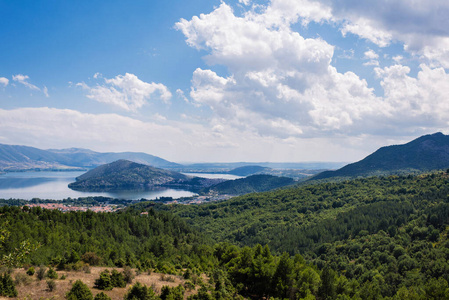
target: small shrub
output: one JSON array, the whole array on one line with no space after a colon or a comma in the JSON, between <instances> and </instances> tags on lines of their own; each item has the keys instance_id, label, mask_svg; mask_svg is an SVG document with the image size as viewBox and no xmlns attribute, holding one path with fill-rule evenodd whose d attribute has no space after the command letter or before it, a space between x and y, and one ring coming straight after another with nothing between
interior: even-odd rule
<instances>
[{"instance_id":1,"label":"small shrub","mask_svg":"<svg viewBox=\"0 0 449 300\"><path fill-rule=\"evenodd\" d=\"M160 279L162 281L171 282L175 282L175 277L173 276L168 275L164 274L161 274Z\"/></svg>"},{"instance_id":2,"label":"small shrub","mask_svg":"<svg viewBox=\"0 0 449 300\"><path fill-rule=\"evenodd\" d=\"M50 267L47 272L47 275L46 276L50 279L58 279L58 275L56 271L51 267Z\"/></svg>"},{"instance_id":3,"label":"small shrub","mask_svg":"<svg viewBox=\"0 0 449 300\"><path fill-rule=\"evenodd\" d=\"M89 290L88 286L81 281L82 280L77 280L73 285L71 289L66 295L66 299L69 300L93 300L92 292Z\"/></svg>"},{"instance_id":4,"label":"small shrub","mask_svg":"<svg viewBox=\"0 0 449 300\"><path fill-rule=\"evenodd\" d=\"M192 274L191 276L191 280L195 285L200 283L199 282L200 277L196 274Z\"/></svg>"},{"instance_id":5,"label":"small shrub","mask_svg":"<svg viewBox=\"0 0 449 300\"><path fill-rule=\"evenodd\" d=\"M81 256L81 260L85 262L85 263L90 265L95 266L99 265L101 261L101 258L94 252L87 252Z\"/></svg>"},{"instance_id":6,"label":"small shrub","mask_svg":"<svg viewBox=\"0 0 449 300\"><path fill-rule=\"evenodd\" d=\"M125 279L123 273L119 273L118 271L114 269L111 274L110 277L112 286L115 287L119 287L121 288L126 286L126 285Z\"/></svg>"},{"instance_id":7,"label":"small shrub","mask_svg":"<svg viewBox=\"0 0 449 300\"><path fill-rule=\"evenodd\" d=\"M66 279L66 275L64 273L60 278L60 280L65 280Z\"/></svg>"},{"instance_id":8,"label":"small shrub","mask_svg":"<svg viewBox=\"0 0 449 300\"><path fill-rule=\"evenodd\" d=\"M72 265L72 269L76 271L78 271L82 269L84 265L85 264L81 261L78 261Z\"/></svg>"},{"instance_id":9,"label":"small shrub","mask_svg":"<svg viewBox=\"0 0 449 300\"><path fill-rule=\"evenodd\" d=\"M16 286L23 285L28 285L32 282L32 278L31 277L26 275L22 273L19 273L15 275L15 279L14 282Z\"/></svg>"},{"instance_id":10,"label":"small shrub","mask_svg":"<svg viewBox=\"0 0 449 300\"><path fill-rule=\"evenodd\" d=\"M130 288L126 295L125 294L124 300L151 300L156 299L155 293L154 292L152 288L145 285L143 285L139 282L138 282L131 288Z\"/></svg>"},{"instance_id":11,"label":"small shrub","mask_svg":"<svg viewBox=\"0 0 449 300\"><path fill-rule=\"evenodd\" d=\"M94 298L94 300L111 300L111 298L103 292L101 292L97 294Z\"/></svg>"},{"instance_id":12,"label":"small shrub","mask_svg":"<svg viewBox=\"0 0 449 300\"><path fill-rule=\"evenodd\" d=\"M179 286L171 288L168 286L163 286L161 290L161 294L160 296L161 300L183 300L184 298L184 294L185 290L182 285L177 285Z\"/></svg>"},{"instance_id":13,"label":"small shrub","mask_svg":"<svg viewBox=\"0 0 449 300\"><path fill-rule=\"evenodd\" d=\"M6 273L5 273L1 276L0 288L1 286L0 292L0 296L13 297L17 297L17 291L14 284L13 279L12 279L10 274Z\"/></svg>"},{"instance_id":14,"label":"small shrub","mask_svg":"<svg viewBox=\"0 0 449 300\"><path fill-rule=\"evenodd\" d=\"M10 275L12 275L14 273L15 269L12 267L3 266L1 267L0 268L0 273L6 273Z\"/></svg>"},{"instance_id":15,"label":"small shrub","mask_svg":"<svg viewBox=\"0 0 449 300\"><path fill-rule=\"evenodd\" d=\"M185 280L184 287L187 291L195 290L193 289L195 289L195 285L189 280L187 280L186 282Z\"/></svg>"},{"instance_id":16,"label":"small shrub","mask_svg":"<svg viewBox=\"0 0 449 300\"><path fill-rule=\"evenodd\" d=\"M133 280L135 277L135 275L131 268L128 266L126 266L123 271L123 274L125 282L131 284Z\"/></svg>"},{"instance_id":17,"label":"small shrub","mask_svg":"<svg viewBox=\"0 0 449 300\"><path fill-rule=\"evenodd\" d=\"M30 267L26 272L27 275L32 276L35 274L35 270L34 267Z\"/></svg>"},{"instance_id":18,"label":"small shrub","mask_svg":"<svg viewBox=\"0 0 449 300\"><path fill-rule=\"evenodd\" d=\"M52 292L53 291L56 289L56 283L53 279L49 279L45 282L47 283L47 287L48 291Z\"/></svg>"},{"instance_id":19,"label":"small shrub","mask_svg":"<svg viewBox=\"0 0 449 300\"><path fill-rule=\"evenodd\" d=\"M89 265L90 264L85 264L87 265L84 265L82 269L83 269L83 270L86 274L90 274L91 273L91 269Z\"/></svg>"},{"instance_id":20,"label":"small shrub","mask_svg":"<svg viewBox=\"0 0 449 300\"><path fill-rule=\"evenodd\" d=\"M39 280L43 280L44 279L46 274L46 269L48 269L44 266L42 266L38 269L37 273L37 277Z\"/></svg>"},{"instance_id":21,"label":"small shrub","mask_svg":"<svg viewBox=\"0 0 449 300\"><path fill-rule=\"evenodd\" d=\"M95 288L103 290L111 290L113 287L109 270L104 270L104 271L100 273L100 277L99 278L95 280Z\"/></svg>"},{"instance_id":22,"label":"small shrub","mask_svg":"<svg viewBox=\"0 0 449 300\"><path fill-rule=\"evenodd\" d=\"M184 272L183 277L185 279L190 279L192 275L191 271L189 270L191 269L188 269Z\"/></svg>"}]
</instances>

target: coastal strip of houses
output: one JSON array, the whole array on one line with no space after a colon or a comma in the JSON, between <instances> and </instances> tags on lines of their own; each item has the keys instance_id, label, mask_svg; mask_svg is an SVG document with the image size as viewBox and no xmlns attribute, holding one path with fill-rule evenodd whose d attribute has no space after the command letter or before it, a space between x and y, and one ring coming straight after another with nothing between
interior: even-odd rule
<instances>
[{"instance_id":1,"label":"coastal strip of houses","mask_svg":"<svg viewBox=\"0 0 449 300\"><path fill-rule=\"evenodd\" d=\"M87 211L89 210L95 212L114 212L118 210L118 207L115 205L90 206L75 206L57 203L40 203L36 204L31 204L25 205L31 208L34 207L40 207L44 209L48 209L59 210L63 212L78 211Z\"/></svg>"}]
</instances>

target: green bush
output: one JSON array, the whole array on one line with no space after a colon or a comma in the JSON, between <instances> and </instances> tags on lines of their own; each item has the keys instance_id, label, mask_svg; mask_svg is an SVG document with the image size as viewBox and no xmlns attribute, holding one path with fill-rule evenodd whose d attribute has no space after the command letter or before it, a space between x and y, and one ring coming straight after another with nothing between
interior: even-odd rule
<instances>
[{"instance_id":1,"label":"green bush","mask_svg":"<svg viewBox=\"0 0 449 300\"><path fill-rule=\"evenodd\" d=\"M110 278L112 286L113 287L118 287L122 288L126 286L125 278L123 274L124 273L120 273L114 269L111 273Z\"/></svg>"},{"instance_id":2,"label":"green bush","mask_svg":"<svg viewBox=\"0 0 449 300\"><path fill-rule=\"evenodd\" d=\"M30 267L26 272L27 275L32 276L35 274L35 270L34 267Z\"/></svg>"},{"instance_id":3,"label":"green bush","mask_svg":"<svg viewBox=\"0 0 449 300\"><path fill-rule=\"evenodd\" d=\"M97 294L94 298L94 300L111 300L111 298L103 292L101 292Z\"/></svg>"},{"instance_id":4,"label":"green bush","mask_svg":"<svg viewBox=\"0 0 449 300\"><path fill-rule=\"evenodd\" d=\"M100 273L100 277L99 278L95 280L95 288L102 290L110 290L114 287L113 286L110 273L109 270L104 270L104 271Z\"/></svg>"},{"instance_id":5,"label":"green bush","mask_svg":"<svg viewBox=\"0 0 449 300\"><path fill-rule=\"evenodd\" d=\"M52 268L50 267L48 271L47 270L47 274L46 276L50 279L58 279L58 275L56 271Z\"/></svg>"},{"instance_id":6,"label":"green bush","mask_svg":"<svg viewBox=\"0 0 449 300\"><path fill-rule=\"evenodd\" d=\"M192 274L190 269L188 269L184 272L183 277L185 279L190 279Z\"/></svg>"},{"instance_id":7,"label":"green bush","mask_svg":"<svg viewBox=\"0 0 449 300\"><path fill-rule=\"evenodd\" d=\"M13 297L17 297L17 291L14 284L13 279L12 279L10 274L6 273L5 273L1 276L0 285L0 296Z\"/></svg>"},{"instance_id":8,"label":"green bush","mask_svg":"<svg viewBox=\"0 0 449 300\"><path fill-rule=\"evenodd\" d=\"M184 294L185 290L183 286L181 285L177 285L179 286L171 288L168 286L163 286L161 291L161 295L160 296L161 300L183 300L184 298Z\"/></svg>"},{"instance_id":9,"label":"green bush","mask_svg":"<svg viewBox=\"0 0 449 300\"><path fill-rule=\"evenodd\" d=\"M186 282L185 280L184 287L187 291L190 291L195 289L195 285L191 282L193 281L188 280Z\"/></svg>"},{"instance_id":10,"label":"green bush","mask_svg":"<svg viewBox=\"0 0 449 300\"><path fill-rule=\"evenodd\" d=\"M66 295L66 299L69 300L93 300L92 292L90 290L87 285L82 282L81 280L77 280L73 285L71 289Z\"/></svg>"},{"instance_id":11,"label":"green bush","mask_svg":"<svg viewBox=\"0 0 449 300\"><path fill-rule=\"evenodd\" d=\"M157 299L154 292L152 288L145 285L143 285L139 282L137 282L134 286L130 288L127 294L125 295L124 300L153 300Z\"/></svg>"}]
</instances>

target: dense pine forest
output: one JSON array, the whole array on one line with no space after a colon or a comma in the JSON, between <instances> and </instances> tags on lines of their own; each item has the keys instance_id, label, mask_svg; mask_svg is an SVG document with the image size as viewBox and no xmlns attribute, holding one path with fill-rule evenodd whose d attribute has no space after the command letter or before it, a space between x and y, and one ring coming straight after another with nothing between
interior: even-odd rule
<instances>
[{"instance_id":1,"label":"dense pine forest","mask_svg":"<svg viewBox=\"0 0 449 300\"><path fill-rule=\"evenodd\" d=\"M2 229L10 233L3 243L2 256L14 252L24 240L39 244L38 248L25 257L23 264L31 266L47 265L59 269L79 269L85 265L128 266L144 271L152 271L179 275L202 286L190 299L234 299L239 298L272 299L447 299L449 295L449 239L449 175L443 172L418 175L376 177L294 187L269 192L249 194L225 201L199 205L164 205L151 202L142 202L115 213L71 212L65 213L37 208L10 206L1 206ZM181 292L176 296L166 299L177 299L183 296ZM198 279L205 273L207 280Z\"/></svg>"}]
</instances>

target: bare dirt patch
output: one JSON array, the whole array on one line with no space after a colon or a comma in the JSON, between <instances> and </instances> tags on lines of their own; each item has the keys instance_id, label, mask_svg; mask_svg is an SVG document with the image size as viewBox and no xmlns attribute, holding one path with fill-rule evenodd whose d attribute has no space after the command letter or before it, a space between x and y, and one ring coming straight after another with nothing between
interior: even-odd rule
<instances>
[{"instance_id":1,"label":"bare dirt patch","mask_svg":"<svg viewBox=\"0 0 449 300\"><path fill-rule=\"evenodd\" d=\"M65 299L65 295L69 291L76 280L80 280L86 284L90 289L94 297L98 293L103 292L114 300L122 299L130 287L137 282L153 287L154 291L159 294L163 286L167 286L174 287L180 284L184 285L185 281L182 277L173 275L157 273L153 273L149 275L145 273L135 276L132 284L128 284L125 288L114 288L109 291L104 291L94 288L94 281L99 278L101 272L106 269L111 271L114 269L121 273L124 270L120 268L90 267L90 274L83 271L57 271L58 275L58 279L55 279L56 287L54 291L49 291L46 279L42 280L38 280L36 274L32 276L26 276L30 278L30 282L21 284L16 286L18 293L18 298L4 298L0 297L0 299L49 299L60 300ZM21 269L16 269L12 275L13 279L19 274L25 274L25 270ZM194 290L185 292L185 299L196 291ZM60 279L65 274L65 279Z\"/></svg>"}]
</instances>

